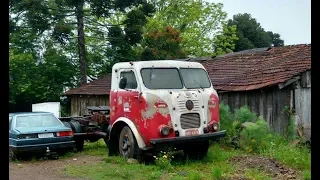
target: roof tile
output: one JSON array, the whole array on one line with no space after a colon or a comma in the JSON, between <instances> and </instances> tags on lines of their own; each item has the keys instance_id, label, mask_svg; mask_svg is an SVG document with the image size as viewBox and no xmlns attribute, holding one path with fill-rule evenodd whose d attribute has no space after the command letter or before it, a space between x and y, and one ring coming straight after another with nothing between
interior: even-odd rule
<instances>
[{"instance_id":1,"label":"roof tile","mask_svg":"<svg viewBox=\"0 0 320 180\"><path fill-rule=\"evenodd\" d=\"M232 53L227 54L211 59L206 59L202 60L198 57L195 61L202 63L207 70L214 87L216 90L227 91L244 91L257 89L282 83L303 72L311 69L311 44L302 44L298 45L294 45L271 48L259 48L250 50L246 50L242 52ZM64 94L69 95L77 94L90 95L108 95L111 87L111 74L108 74L103 77L92 82L81 86L81 87L69 90Z\"/></svg>"}]
</instances>

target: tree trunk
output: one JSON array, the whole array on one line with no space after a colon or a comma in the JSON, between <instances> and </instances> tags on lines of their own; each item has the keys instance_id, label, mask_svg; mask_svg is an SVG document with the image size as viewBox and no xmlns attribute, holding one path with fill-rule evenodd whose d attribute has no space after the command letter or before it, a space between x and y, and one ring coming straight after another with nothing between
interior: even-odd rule
<instances>
[{"instance_id":1,"label":"tree trunk","mask_svg":"<svg viewBox=\"0 0 320 180\"><path fill-rule=\"evenodd\" d=\"M78 37L78 48L79 52L80 70L80 83L81 85L87 83L87 78L86 59L85 41L84 28L84 24L83 20L84 12L83 10L84 2L83 0L78 0L78 2L76 6L77 27Z\"/></svg>"}]
</instances>

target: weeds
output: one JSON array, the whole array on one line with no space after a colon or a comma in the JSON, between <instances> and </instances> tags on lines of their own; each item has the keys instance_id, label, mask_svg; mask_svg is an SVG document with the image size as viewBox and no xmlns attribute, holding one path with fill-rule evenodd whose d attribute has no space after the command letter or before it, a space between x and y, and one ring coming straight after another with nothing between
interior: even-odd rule
<instances>
[{"instance_id":1,"label":"weeds","mask_svg":"<svg viewBox=\"0 0 320 180\"><path fill-rule=\"evenodd\" d=\"M173 169L173 165L172 167L171 162L174 157L173 152L171 151L166 152L160 151L161 152L157 155L159 156L154 156L155 160L155 164L162 169L170 171Z\"/></svg>"},{"instance_id":2,"label":"weeds","mask_svg":"<svg viewBox=\"0 0 320 180\"><path fill-rule=\"evenodd\" d=\"M236 177L240 170L229 161L232 157L242 155L249 155L253 153L261 155L277 160L283 164L301 171L300 177L306 180L311 179L311 159L310 150L303 146L299 147L289 143L297 137L294 134L294 124L292 120L288 127L287 136L282 136L271 131L264 119L251 112L248 107L242 107L233 114L228 106L221 103L220 108L221 129L227 129L227 136L219 143L213 143L210 147L207 156L202 160L192 160L180 161L178 155L173 151L160 152L155 158L155 163L150 165L136 164L128 164L125 159L117 156L111 157L107 157L107 149L103 141L99 142L86 144L84 150L81 154L92 155L104 155L104 161L96 165L71 167L69 166L66 171L71 175L79 175L93 179L105 179L109 178L124 179L184 179L198 180L199 179L223 179ZM241 176L251 179L271 179L269 175L256 169L241 167L243 171L241 171ZM244 129L241 125L247 121L251 122Z\"/></svg>"}]
</instances>

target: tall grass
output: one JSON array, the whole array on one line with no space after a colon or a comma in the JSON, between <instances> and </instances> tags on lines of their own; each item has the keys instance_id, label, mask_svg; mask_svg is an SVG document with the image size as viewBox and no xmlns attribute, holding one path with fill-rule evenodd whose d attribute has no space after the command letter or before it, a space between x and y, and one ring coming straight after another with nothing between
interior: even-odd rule
<instances>
[{"instance_id":1,"label":"tall grass","mask_svg":"<svg viewBox=\"0 0 320 180\"><path fill-rule=\"evenodd\" d=\"M223 143L228 146L234 146L235 143L238 147L245 151L249 153L254 153L259 154L270 157L276 159L285 164L298 169L306 172L304 176L308 176L308 172L311 168L311 155L310 151L307 147L303 146L297 146L291 143L295 138L296 140L294 123L292 114L288 113L290 118L290 122L287 128L287 132L285 136L281 136L281 135L274 132L269 128L265 120L261 117L257 117L256 114L251 112L248 107L242 107L233 114L228 106L222 103L220 105L220 110L221 128L227 130L228 135ZM245 122L254 122L250 124L245 128L241 128L241 124Z\"/></svg>"}]
</instances>

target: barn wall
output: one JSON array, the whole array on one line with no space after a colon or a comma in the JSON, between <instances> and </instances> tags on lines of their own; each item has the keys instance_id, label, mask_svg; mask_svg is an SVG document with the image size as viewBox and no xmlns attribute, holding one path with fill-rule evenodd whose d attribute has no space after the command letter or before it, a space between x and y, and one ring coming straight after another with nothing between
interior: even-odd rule
<instances>
[{"instance_id":1,"label":"barn wall","mask_svg":"<svg viewBox=\"0 0 320 180\"><path fill-rule=\"evenodd\" d=\"M228 105L229 105L231 111L233 112L243 106L247 106L255 113L259 116L263 117L272 129L279 133L283 134L288 126L289 122L289 116L283 111L286 107L290 108L290 102L291 98L290 94L291 92L289 88L280 89L276 86L277 87L273 87L260 90L256 90L244 92L229 92L219 93L220 101Z\"/></svg>"},{"instance_id":2,"label":"barn wall","mask_svg":"<svg viewBox=\"0 0 320 180\"><path fill-rule=\"evenodd\" d=\"M262 116L273 130L282 134L286 132L290 119L287 113L283 111L286 107L295 112L295 121L296 125L302 125L306 139L311 137L311 71L306 71L301 75L299 80L290 85L286 86L281 89L277 86L256 90L244 92L227 92L219 93L220 101L223 102L229 106L232 112L237 109L243 106L249 106L250 109L258 115Z\"/></svg>"},{"instance_id":3,"label":"barn wall","mask_svg":"<svg viewBox=\"0 0 320 180\"><path fill-rule=\"evenodd\" d=\"M101 96L92 96L74 95L70 97L71 99L71 116L81 116L87 114L87 106L104 106L109 105L109 96L107 95Z\"/></svg>"},{"instance_id":4,"label":"barn wall","mask_svg":"<svg viewBox=\"0 0 320 180\"><path fill-rule=\"evenodd\" d=\"M300 83L298 83L296 88L294 92L295 97L295 101L296 121L296 125L300 125L303 127L304 133L307 138L311 138L311 71L306 71L308 72L303 73L301 77Z\"/></svg>"}]
</instances>

